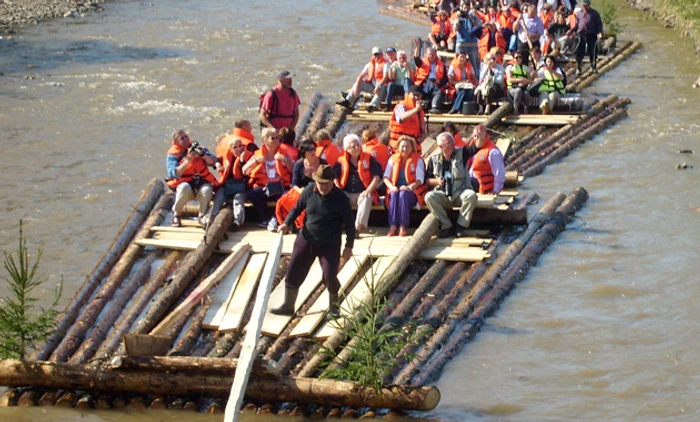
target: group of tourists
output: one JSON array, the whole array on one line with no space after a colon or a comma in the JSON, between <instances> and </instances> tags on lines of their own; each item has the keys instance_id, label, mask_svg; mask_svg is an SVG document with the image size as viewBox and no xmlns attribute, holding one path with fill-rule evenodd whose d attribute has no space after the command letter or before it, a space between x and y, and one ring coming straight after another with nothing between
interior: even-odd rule
<instances>
[{"instance_id":1,"label":"group of tourists","mask_svg":"<svg viewBox=\"0 0 700 422\"><path fill-rule=\"evenodd\" d=\"M430 15L432 25L427 47L419 38L414 43L412 60L406 51L390 47L384 51L379 47L372 48L370 59L359 74L351 88L338 104L352 109L362 92L372 96L366 111L390 110L394 101L404 99L413 85L419 87L423 93L425 110L430 113L469 114L489 114L499 99L506 98L513 103L516 114L526 111L532 97L538 98L538 106L543 114L548 114L557 104L561 96L565 94L566 76L557 61L569 59L563 53L576 52L577 75L581 75L583 58L588 53L593 73L597 73L596 41L602 37L603 27L599 13L590 7L591 0L582 0L581 7L567 0L540 0L532 4L526 0L510 0L499 5L492 3L441 1L433 1L435 9ZM448 64L439 57L442 51L453 52L454 56ZM450 110L446 111L445 104L451 104ZM506 53L512 58L506 63Z\"/></svg>"}]
</instances>

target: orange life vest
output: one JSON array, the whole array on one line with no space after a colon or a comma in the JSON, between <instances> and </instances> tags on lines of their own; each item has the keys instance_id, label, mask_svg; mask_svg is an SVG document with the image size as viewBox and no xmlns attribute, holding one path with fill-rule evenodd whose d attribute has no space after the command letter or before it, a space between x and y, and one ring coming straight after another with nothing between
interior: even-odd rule
<instances>
[{"instance_id":1,"label":"orange life vest","mask_svg":"<svg viewBox=\"0 0 700 422\"><path fill-rule=\"evenodd\" d=\"M550 9L548 13L540 12L539 16L543 23L543 26L545 30L549 28L554 19L554 14L552 10Z\"/></svg>"},{"instance_id":2,"label":"orange life vest","mask_svg":"<svg viewBox=\"0 0 700 422\"><path fill-rule=\"evenodd\" d=\"M415 152L410 154L405 164L404 175L407 183L410 184L414 183L416 179L418 165L422 158L418 153ZM390 159L392 166L391 182L395 185L399 181L401 157L400 153L395 153ZM425 206L424 197L428 189L427 183L423 183L418 188L413 191L416 195L421 206ZM387 195L387 208L391 195Z\"/></svg>"},{"instance_id":3,"label":"orange life vest","mask_svg":"<svg viewBox=\"0 0 700 422\"><path fill-rule=\"evenodd\" d=\"M374 157L380 165L383 171L385 170L391 153L390 148L382 143L376 138L376 137L362 145L362 151L368 153Z\"/></svg>"},{"instance_id":4,"label":"orange life vest","mask_svg":"<svg viewBox=\"0 0 700 422\"><path fill-rule=\"evenodd\" d=\"M233 151L229 151L223 158L223 169L218 173L217 186L221 186L231 177L236 180L244 180L244 176L242 172L242 165L254 154L246 149L241 157L234 157Z\"/></svg>"},{"instance_id":5,"label":"orange life vest","mask_svg":"<svg viewBox=\"0 0 700 422\"><path fill-rule=\"evenodd\" d=\"M511 30L513 30L513 25L514 23L517 18L517 16L512 13L511 12L510 16L506 16L505 13L501 13L498 20L499 23L502 28L507 28Z\"/></svg>"},{"instance_id":6,"label":"orange life vest","mask_svg":"<svg viewBox=\"0 0 700 422\"><path fill-rule=\"evenodd\" d=\"M551 46L551 40L549 37L545 37L545 39L544 43L541 47L541 51L543 56L545 56L549 55Z\"/></svg>"},{"instance_id":7,"label":"orange life vest","mask_svg":"<svg viewBox=\"0 0 700 422\"><path fill-rule=\"evenodd\" d=\"M358 158L358 164L357 169L359 177L366 189L371 184L373 177L370 170L371 164L371 155L365 152L361 152ZM341 174L338 180L338 185L342 190L346 187L349 179L351 158L349 153L347 151L337 160L341 167ZM375 204L379 204L379 197L376 189L373 193L373 201Z\"/></svg>"},{"instance_id":8,"label":"orange life vest","mask_svg":"<svg viewBox=\"0 0 700 422\"><path fill-rule=\"evenodd\" d=\"M430 73L431 69L431 64L427 58L423 58L421 66L417 69L414 84L421 86L428 77ZM446 75L446 69L444 64L438 57L436 60L436 79L439 83L445 79Z\"/></svg>"},{"instance_id":9,"label":"orange life vest","mask_svg":"<svg viewBox=\"0 0 700 422\"><path fill-rule=\"evenodd\" d=\"M384 67L386 60L383 55L378 59L373 56L368 65L368 74L365 80L366 82L371 83L375 80L377 83L381 82L384 76Z\"/></svg>"},{"instance_id":10,"label":"orange life vest","mask_svg":"<svg viewBox=\"0 0 700 422\"><path fill-rule=\"evenodd\" d=\"M455 147L462 147L467 146L467 143L463 141L461 134L461 132L458 132L454 137L455 143Z\"/></svg>"},{"instance_id":11,"label":"orange life vest","mask_svg":"<svg viewBox=\"0 0 700 422\"><path fill-rule=\"evenodd\" d=\"M245 130L240 128L233 128L233 133L227 135L220 139L217 145L216 152L216 156L222 159L227 153L229 149L231 143L235 138L239 138L247 149L250 144L255 145L254 136L251 132Z\"/></svg>"},{"instance_id":12,"label":"orange life vest","mask_svg":"<svg viewBox=\"0 0 700 422\"><path fill-rule=\"evenodd\" d=\"M435 37L442 37L446 39L451 35L452 31L452 25L449 19L442 20L437 17L432 25L431 32Z\"/></svg>"},{"instance_id":13,"label":"orange life vest","mask_svg":"<svg viewBox=\"0 0 700 422\"><path fill-rule=\"evenodd\" d=\"M417 140L423 132L423 130L425 123L425 117L424 110L421 109L418 113L408 118L404 119L400 122L395 117L396 112L392 112L390 119L390 146L395 149L398 147L398 140L401 135L407 135L413 137ZM415 105L414 99L412 97L408 97L396 106L403 105L406 110L414 109Z\"/></svg>"},{"instance_id":14,"label":"orange life vest","mask_svg":"<svg viewBox=\"0 0 700 422\"><path fill-rule=\"evenodd\" d=\"M567 22L568 26L572 29L575 29L577 25L576 16L574 13L571 13L567 18Z\"/></svg>"},{"instance_id":15,"label":"orange life vest","mask_svg":"<svg viewBox=\"0 0 700 422\"><path fill-rule=\"evenodd\" d=\"M216 185L216 179L209 169L204 159L196 155L189 163L180 177L167 180L165 184L174 189L179 185L193 180L195 176L199 176L212 185ZM187 150L177 145L173 144L168 151L168 155L174 155L178 157L178 163L181 163L187 154Z\"/></svg>"},{"instance_id":16,"label":"orange life vest","mask_svg":"<svg viewBox=\"0 0 700 422\"><path fill-rule=\"evenodd\" d=\"M473 84L475 88L478 84L478 81L474 72L473 67L469 61L466 61L464 68L460 68L457 57L455 57L451 63L451 65L455 72L456 79L458 82L462 82L467 81ZM450 85L448 91L448 95L453 98L456 91L455 85Z\"/></svg>"},{"instance_id":17,"label":"orange life vest","mask_svg":"<svg viewBox=\"0 0 700 422\"><path fill-rule=\"evenodd\" d=\"M264 161L256 164L252 169L249 180L249 184L252 188L259 187L265 187L268 181L268 178L266 166L266 162ZM289 187L291 183L291 173L285 164L279 160L274 159L276 173L285 188ZM253 154L254 160L261 156L264 159L268 149L266 145L264 145ZM281 144L277 151L284 154L284 150L280 150Z\"/></svg>"},{"instance_id":18,"label":"orange life vest","mask_svg":"<svg viewBox=\"0 0 700 422\"><path fill-rule=\"evenodd\" d=\"M319 158L323 158L331 167L335 165L341 155L343 154L344 150L339 146L335 144L330 140L326 140L318 144L316 148L316 154Z\"/></svg>"},{"instance_id":19,"label":"orange life vest","mask_svg":"<svg viewBox=\"0 0 700 422\"><path fill-rule=\"evenodd\" d=\"M491 150L497 146L488 138L483 146L474 157L472 165L472 171L479 183L479 193L483 194L488 192L492 192L494 187L494 177L491 166L488 159Z\"/></svg>"},{"instance_id":20,"label":"orange life vest","mask_svg":"<svg viewBox=\"0 0 700 422\"><path fill-rule=\"evenodd\" d=\"M491 33L488 29L484 28L482 35L478 42L479 61L483 62L485 56L489 51L493 47L498 47L502 51L506 51L506 42L501 32L496 30L494 31L495 45L489 45L490 37L490 33Z\"/></svg>"}]
</instances>

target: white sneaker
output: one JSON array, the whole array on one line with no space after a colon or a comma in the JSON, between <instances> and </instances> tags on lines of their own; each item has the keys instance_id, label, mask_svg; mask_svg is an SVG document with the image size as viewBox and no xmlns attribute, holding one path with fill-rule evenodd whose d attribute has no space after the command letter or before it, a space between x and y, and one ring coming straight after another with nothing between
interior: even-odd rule
<instances>
[{"instance_id":1,"label":"white sneaker","mask_svg":"<svg viewBox=\"0 0 700 422\"><path fill-rule=\"evenodd\" d=\"M279 225L277 219L278 218L272 217L268 223L267 227L268 231L272 232L276 232Z\"/></svg>"}]
</instances>

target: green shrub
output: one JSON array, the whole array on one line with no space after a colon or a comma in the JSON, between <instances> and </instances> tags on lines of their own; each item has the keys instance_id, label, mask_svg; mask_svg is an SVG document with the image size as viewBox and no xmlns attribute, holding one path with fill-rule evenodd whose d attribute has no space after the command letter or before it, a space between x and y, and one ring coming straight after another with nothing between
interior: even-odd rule
<instances>
[{"instance_id":1,"label":"green shrub","mask_svg":"<svg viewBox=\"0 0 700 422\"><path fill-rule=\"evenodd\" d=\"M616 36L624 29L625 25L621 24L617 19L617 7L605 0L602 0L601 5L599 12L600 13L603 24L604 35L608 37L612 36Z\"/></svg>"}]
</instances>

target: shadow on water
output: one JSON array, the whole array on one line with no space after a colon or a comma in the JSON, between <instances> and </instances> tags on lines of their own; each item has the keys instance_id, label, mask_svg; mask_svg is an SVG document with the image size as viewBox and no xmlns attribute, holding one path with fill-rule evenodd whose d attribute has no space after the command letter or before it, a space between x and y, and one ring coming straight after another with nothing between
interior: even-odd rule
<instances>
[{"instance_id":1,"label":"shadow on water","mask_svg":"<svg viewBox=\"0 0 700 422\"><path fill-rule=\"evenodd\" d=\"M54 70L67 65L100 64L164 59L186 56L186 50L182 49L162 48L147 48L124 45L119 45L101 40L67 40L63 39L41 40L14 39L0 43L0 71L6 74L23 73L30 69L45 70Z\"/></svg>"}]
</instances>

